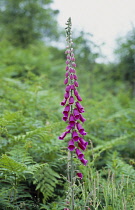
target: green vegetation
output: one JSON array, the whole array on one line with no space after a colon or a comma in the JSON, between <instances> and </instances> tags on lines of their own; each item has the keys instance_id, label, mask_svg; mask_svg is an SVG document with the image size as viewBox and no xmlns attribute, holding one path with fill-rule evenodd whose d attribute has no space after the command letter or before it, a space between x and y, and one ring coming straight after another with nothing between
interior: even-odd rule
<instances>
[{"instance_id":1,"label":"green vegetation","mask_svg":"<svg viewBox=\"0 0 135 210\"><path fill-rule=\"evenodd\" d=\"M6 25L1 25L0 32L1 45L0 52L1 57L0 72L0 171L0 210L37 210L41 209L50 210L61 210L66 208L66 203L70 194L70 189L66 181L67 167L67 142L58 140L58 136L62 133L65 127L65 123L61 121L63 108L59 104L63 100L65 65L64 51L50 45L40 40L40 36L34 35L35 31L41 32L36 27L42 29L41 25L37 25L33 19L36 26L31 30L26 31L24 42L18 32L13 31L18 28L17 24L24 29L19 19L17 19ZM117 55L117 63L111 64L103 64L96 63L96 58L100 57L97 46L82 32L74 39L76 52L77 73L80 85L79 90L83 99L82 103L86 110L84 116L87 120L85 123L85 129L88 133L86 140L90 143L85 155L89 162L86 168L75 161L78 168L83 172L84 176L83 180L76 180L75 191L75 210L101 209L108 210L135 210L135 204L135 110L134 85L135 63L134 59L135 51L134 45L135 41L132 30L127 36L123 42L118 44ZM56 37L58 30L55 19L52 15L52 11L49 6L44 9L47 18L42 17L42 25L45 24L45 39ZM18 2L22 5L27 7L30 12L28 5L25 0L17 1L9 1L1 1L0 19L4 21L12 15L7 7L4 9L8 2L14 7L13 3L18 7ZM24 12L22 21L29 24L28 22ZM37 4L41 1L26 1L32 4ZM16 9L16 13L20 14L21 11ZM11 31L10 24L14 27ZM44 1L48 4L52 1ZM46 21L50 22L49 26ZM19 14L17 18L21 18Z\"/></svg>"}]
</instances>

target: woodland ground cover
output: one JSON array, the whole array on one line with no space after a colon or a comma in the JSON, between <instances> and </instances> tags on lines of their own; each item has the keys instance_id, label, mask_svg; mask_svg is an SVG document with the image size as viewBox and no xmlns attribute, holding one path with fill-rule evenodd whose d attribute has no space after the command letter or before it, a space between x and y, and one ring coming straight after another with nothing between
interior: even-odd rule
<instances>
[{"instance_id":1,"label":"woodland ground cover","mask_svg":"<svg viewBox=\"0 0 135 210\"><path fill-rule=\"evenodd\" d=\"M1 180L0 205L1 209L63 209L68 187L64 177L66 177L67 157L66 144L58 140L58 136L63 130L65 125L61 120L61 115L62 109L59 105L63 95L62 87L63 85L63 79L64 59L55 60L49 47L38 45L23 49L14 47L7 42L3 42L1 50L1 64L0 78L1 89L0 93L1 101L1 144L0 149L1 157L0 161L1 173ZM80 91L83 98L83 104L86 109L84 116L87 120L84 126L88 133L86 139L90 143L85 155L89 160L88 166L84 167L81 165L78 166L84 174L84 178L82 182L76 182L76 199L75 201L76 209L83 209L85 205L93 209L134 209L135 203L134 184L135 186L134 159L134 153L135 147L134 138L135 112L134 108L135 102L130 93L122 82L118 82L118 86L107 88L110 81L102 79L102 74L97 79L96 70L93 76L93 84L91 89L89 88L90 82L84 84L85 78L87 82L90 71L80 79ZM78 68L78 76L82 70Z\"/></svg>"}]
</instances>

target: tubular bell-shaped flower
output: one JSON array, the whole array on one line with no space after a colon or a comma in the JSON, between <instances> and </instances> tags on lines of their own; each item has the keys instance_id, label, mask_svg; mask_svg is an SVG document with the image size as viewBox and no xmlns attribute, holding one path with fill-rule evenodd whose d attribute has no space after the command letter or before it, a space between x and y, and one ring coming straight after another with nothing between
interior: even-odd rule
<instances>
[{"instance_id":1,"label":"tubular bell-shaped flower","mask_svg":"<svg viewBox=\"0 0 135 210\"><path fill-rule=\"evenodd\" d=\"M69 118L69 123L71 127L74 127L75 125L75 119L73 115L71 114Z\"/></svg>"},{"instance_id":2,"label":"tubular bell-shaped flower","mask_svg":"<svg viewBox=\"0 0 135 210\"><path fill-rule=\"evenodd\" d=\"M80 118L80 114L78 110L75 108L73 111L73 113L75 120L78 120Z\"/></svg>"},{"instance_id":3,"label":"tubular bell-shaped flower","mask_svg":"<svg viewBox=\"0 0 135 210\"><path fill-rule=\"evenodd\" d=\"M68 143L68 148L71 152L72 151L75 149L74 141L71 139Z\"/></svg>"},{"instance_id":4,"label":"tubular bell-shaped flower","mask_svg":"<svg viewBox=\"0 0 135 210\"><path fill-rule=\"evenodd\" d=\"M83 178L83 174L81 173L77 173L77 175L81 180Z\"/></svg>"},{"instance_id":5,"label":"tubular bell-shaped flower","mask_svg":"<svg viewBox=\"0 0 135 210\"><path fill-rule=\"evenodd\" d=\"M74 141L78 141L79 140L79 136L77 132L75 131L72 132L72 137Z\"/></svg>"},{"instance_id":6,"label":"tubular bell-shaped flower","mask_svg":"<svg viewBox=\"0 0 135 210\"><path fill-rule=\"evenodd\" d=\"M70 105L67 105L64 109L63 114L65 115L63 116L68 116L68 114L70 110Z\"/></svg>"},{"instance_id":7,"label":"tubular bell-shaped flower","mask_svg":"<svg viewBox=\"0 0 135 210\"><path fill-rule=\"evenodd\" d=\"M78 157L81 161L83 159L84 155L79 149L76 149L77 158Z\"/></svg>"}]
</instances>

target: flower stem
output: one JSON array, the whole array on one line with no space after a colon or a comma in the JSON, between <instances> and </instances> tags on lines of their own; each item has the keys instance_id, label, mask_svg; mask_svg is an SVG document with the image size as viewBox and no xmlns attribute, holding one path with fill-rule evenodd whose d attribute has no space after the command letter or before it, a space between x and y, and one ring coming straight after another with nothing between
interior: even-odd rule
<instances>
[{"instance_id":1,"label":"flower stem","mask_svg":"<svg viewBox=\"0 0 135 210\"><path fill-rule=\"evenodd\" d=\"M71 151L71 210L74 210L74 170L73 157L73 151Z\"/></svg>"}]
</instances>

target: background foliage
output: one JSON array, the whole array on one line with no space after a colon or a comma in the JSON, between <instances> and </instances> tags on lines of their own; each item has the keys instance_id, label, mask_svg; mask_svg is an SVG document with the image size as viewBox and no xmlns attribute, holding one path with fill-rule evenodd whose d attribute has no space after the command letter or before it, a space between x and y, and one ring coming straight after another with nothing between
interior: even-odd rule
<instances>
[{"instance_id":1,"label":"background foliage","mask_svg":"<svg viewBox=\"0 0 135 210\"><path fill-rule=\"evenodd\" d=\"M8 1L4 0L0 4L0 18L1 22L0 33L1 46L0 51L1 58L0 73L0 164L0 209L25 209L44 209L59 210L64 208L70 195L70 190L66 181L67 155L67 141L58 141L58 136L63 130L65 126L61 120L63 108L59 105L63 98L64 86L63 81L65 69L65 58L64 51L51 45L52 41L59 36L63 36L58 27L54 15L59 11L53 11L50 6L51 1L28 1L22 0L16 1L12 0ZM91 35L80 32L74 35L75 49L77 64L77 72L79 79L79 91L83 99L83 105L87 111L83 114L87 120L85 124L85 128L88 133L86 139L89 143L89 147L86 153L89 163L87 167L78 164L77 160L75 160L76 166L84 173L84 178L81 183L78 179L75 186L76 190L75 208L84 210L89 208L94 209L118 210L121 209L134 209L135 203L135 144L134 140L135 136L135 100L134 96L135 86L135 75L134 44L135 40L134 29L119 42L116 50L117 62L108 64L101 63L97 63L97 58L101 57L99 48L91 40ZM43 37L51 42L41 40Z\"/></svg>"}]
</instances>

